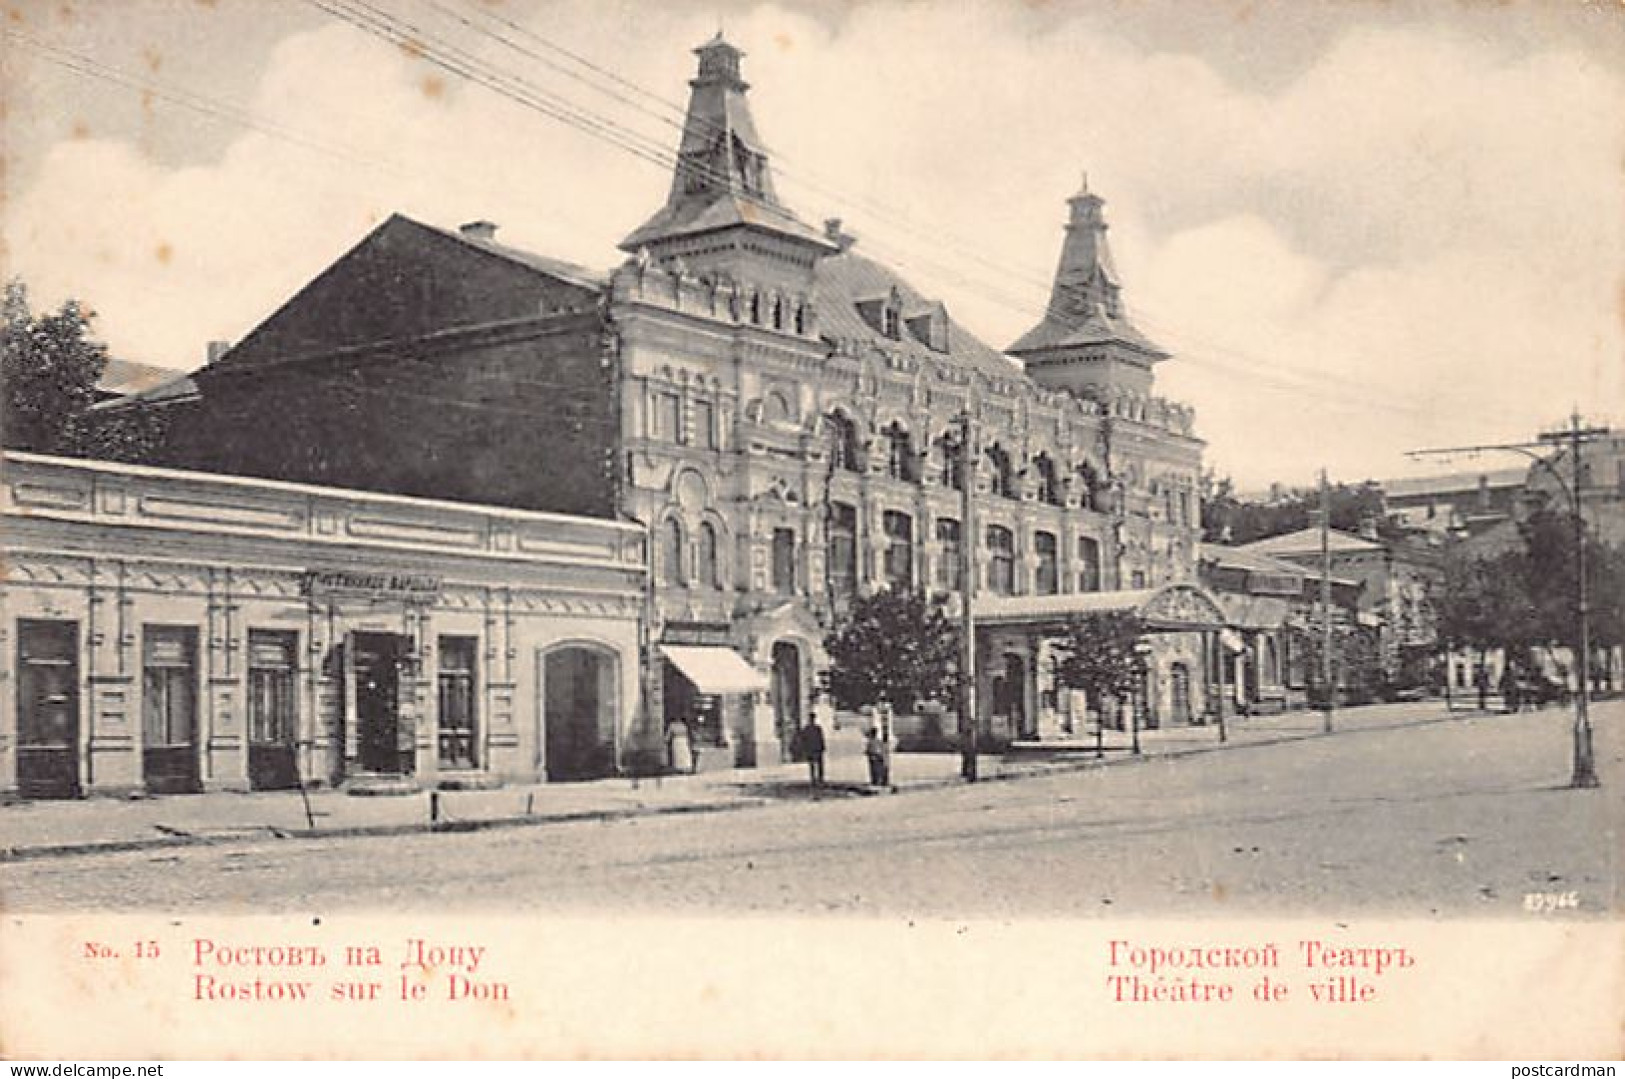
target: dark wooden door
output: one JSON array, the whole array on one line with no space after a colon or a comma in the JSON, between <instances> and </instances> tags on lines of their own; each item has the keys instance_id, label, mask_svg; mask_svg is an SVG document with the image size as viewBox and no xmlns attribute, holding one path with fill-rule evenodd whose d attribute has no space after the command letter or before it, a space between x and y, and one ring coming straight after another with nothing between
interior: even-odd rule
<instances>
[{"instance_id":1,"label":"dark wooden door","mask_svg":"<svg viewBox=\"0 0 1625 1079\"><path fill-rule=\"evenodd\" d=\"M80 795L78 768L78 627L76 622L42 621L20 621L18 627L17 738L17 780L20 795L26 798L71 798Z\"/></svg>"}]
</instances>

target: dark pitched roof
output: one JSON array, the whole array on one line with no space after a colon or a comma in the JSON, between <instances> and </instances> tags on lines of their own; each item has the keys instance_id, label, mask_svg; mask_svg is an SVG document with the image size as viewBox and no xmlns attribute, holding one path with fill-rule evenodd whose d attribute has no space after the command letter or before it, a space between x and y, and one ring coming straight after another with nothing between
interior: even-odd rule
<instances>
[{"instance_id":1,"label":"dark pitched roof","mask_svg":"<svg viewBox=\"0 0 1625 1079\"><path fill-rule=\"evenodd\" d=\"M504 259L525 268L590 289L599 289L607 285L608 277L606 273L581 266L567 261L549 257L484 238L420 222L396 213L395 218L473 248Z\"/></svg>"},{"instance_id":2,"label":"dark pitched roof","mask_svg":"<svg viewBox=\"0 0 1625 1079\"><path fill-rule=\"evenodd\" d=\"M888 337L864 320L857 307L859 302L888 296L895 287L905 319L930 309L935 302L924 297L898 275L881 264L849 250L818 262L815 290L820 331L826 337L863 341L884 349L900 349L916 359L957 364L999 379L1027 379L1020 365L978 339L949 317L946 354L937 352L919 340L904 326L898 339Z\"/></svg>"},{"instance_id":3,"label":"dark pitched roof","mask_svg":"<svg viewBox=\"0 0 1625 1079\"><path fill-rule=\"evenodd\" d=\"M737 192L723 192L706 199L686 199L667 204L621 242L621 249L632 252L658 239L709 232L737 226L746 226L784 235L827 248L834 246L821 232L802 222L788 210Z\"/></svg>"}]
</instances>

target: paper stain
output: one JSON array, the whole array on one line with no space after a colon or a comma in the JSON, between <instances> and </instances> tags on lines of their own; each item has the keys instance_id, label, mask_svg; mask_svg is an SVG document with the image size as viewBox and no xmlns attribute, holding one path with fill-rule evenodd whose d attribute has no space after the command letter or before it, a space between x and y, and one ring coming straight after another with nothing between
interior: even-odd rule
<instances>
[{"instance_id":1,"label":"paper stain","mask_svg":"<svg viewBox=\"0 0 1625 1079\"><path fill-rule=\"evenodd\" d=\"M419 85L424 95L432 100L440 99L444 95L446 88L445 82L440 76L430 74L423 77Z\"/></svg>"},{"instance_id":2,"label":"paper stain","mask_svg":"<svg viewBox=\"0 0 1625 1079\"><path fill-rule=\"evenodd\" d=\"M154 252L154 257L160 264L167 265L171 262L173 254L173 250L170 244L166 242L160 242Z\"/></svg>"},{"instance_id":3,"label":"paper stain","mask_svg":"<svg viewBox=\"0 0 1625 1079\"><path fill-rule=\"evenodd\" d=\"M795 46L795 40L787 33L781 32L774 35L773 42L782 52L790 52Z\"/></svg>"}]
</instances>

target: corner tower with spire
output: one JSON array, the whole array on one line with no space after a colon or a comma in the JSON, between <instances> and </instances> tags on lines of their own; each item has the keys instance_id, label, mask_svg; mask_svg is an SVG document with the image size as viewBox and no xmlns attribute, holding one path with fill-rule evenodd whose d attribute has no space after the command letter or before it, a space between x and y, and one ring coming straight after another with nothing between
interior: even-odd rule
<instances>
[{"instance_id":1,"label":"corner tower with spire","mask_svg":"<svg viewBox=\"0 0 1625 1079\"><path fill-rule=\"evenodd\" d=\"M1106 399L1121 391L1148 396L1153 379L1152 366L1169 356L1134 326L1121 305L1121 284L1109 249L1103 199L1089 190L1086 176L1079 191L1068 200L1070 215L1046 313L1041 322L1006 350L1022 360L1030 377L1042 385L1097 399Z\"/></svg>"},{"instance_id":2,"label":"corner tower with spire","mask_svg":"<svg viewBox=\"0 0 1625 1079\"><path fill-rule=\"evenodd\" d=\"M804 223L778 199L766 145L757 132L747 98L749 86L741 76L742 51L724 39L720 33L694 50L699 59L697 76L690 81L691 92L672 181L665 205L619 244L623 251L664 264L680 259L686 268L697 273L716 271L731 278L762 277L760 261L748 258L749 251L803 271L804 283L816 259L837 249L821 232Z\"/></svg>"}]
</instances>

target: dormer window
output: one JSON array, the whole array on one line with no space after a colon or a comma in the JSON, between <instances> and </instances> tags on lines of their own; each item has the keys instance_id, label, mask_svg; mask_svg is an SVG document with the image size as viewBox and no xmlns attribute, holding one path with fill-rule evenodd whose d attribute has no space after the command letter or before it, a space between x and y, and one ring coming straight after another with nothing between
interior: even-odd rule
<instances>
[{"instance_id":1,"label":"dormer window","mask_svg":"<svg viewBox=\"0 0 1625 1079\"><path fill-rule=\"evenodd\" d=\"M900 338L900 312L888 303L881 309L881 332L888 338L896 339Z\"/></svg>"}]
</instances>

